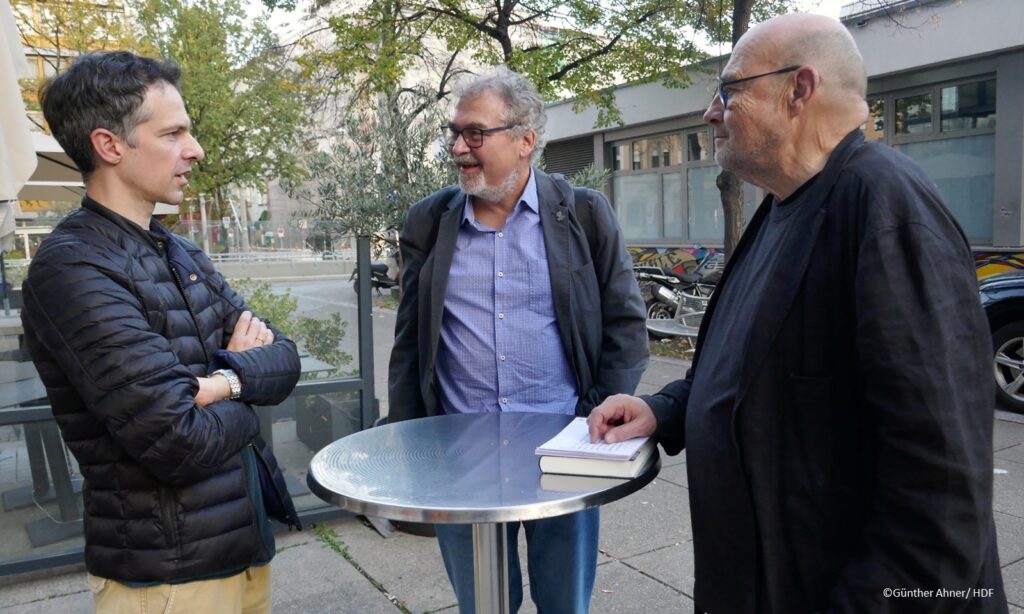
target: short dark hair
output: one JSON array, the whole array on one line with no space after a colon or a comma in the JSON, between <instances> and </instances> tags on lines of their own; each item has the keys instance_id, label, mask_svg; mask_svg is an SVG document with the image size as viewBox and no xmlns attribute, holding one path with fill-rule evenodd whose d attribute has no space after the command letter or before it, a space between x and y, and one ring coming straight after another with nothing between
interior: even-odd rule
<instances>
[{"instance_id":1,"label":"short dark hair","mask_svg":"<svg viewBox=\"0 0 1024 614\"><path fill-rule=\"evenodd\" d=\"M177 88L182 72L174 61L149 58L123 51L86 53L78 57L66 71L48 80L40 89L39 98L43 113L53 135L87 180L97 166L90 135L97 128L107 129L131 143L134 129L146 119L139 113L149 86L163 82Z\"/></svg>"}]
</instances>

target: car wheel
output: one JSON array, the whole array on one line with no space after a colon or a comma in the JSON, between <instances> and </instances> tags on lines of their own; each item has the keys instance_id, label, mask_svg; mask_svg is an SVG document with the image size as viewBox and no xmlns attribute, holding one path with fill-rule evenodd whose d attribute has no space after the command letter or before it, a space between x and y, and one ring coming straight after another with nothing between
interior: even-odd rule
<instances>
[{"instance_id":1,"label":"car wheel","mask_svg":"<svg viewBox=\"0 0 1024 614\"><path fill-rule=\"evenodd\" d=\"M994 370L997 387L997 399L1005 408L1018 413L1024 413L1024 322L1014 322L997 329L993 335L993 345L995 349L994 362Z\"/></svg>"}]
</instances>

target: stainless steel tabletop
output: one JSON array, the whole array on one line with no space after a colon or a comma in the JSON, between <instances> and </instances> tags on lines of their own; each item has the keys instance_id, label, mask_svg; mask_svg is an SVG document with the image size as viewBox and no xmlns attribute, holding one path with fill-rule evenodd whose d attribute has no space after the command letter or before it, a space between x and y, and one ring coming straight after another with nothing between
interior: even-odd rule
<instances>
[{"instance_id":1,"label":"stainless steel tabletop","mask_svg":"<svg viewBox=\"0 0 1024 614\"><path fill-rule=\"evenodd\" d=\"M657 452L637 479L595 478L542 474L535 448L561 430L574 416L518 412L438 416L383 425L347 436L323 448L311 461L307 481L311 491L327 502L352 512L403 521L439 523L496 523L554 517L616 500L636 491L654 479L661 467Z\"/></svg>"}]
</instances>

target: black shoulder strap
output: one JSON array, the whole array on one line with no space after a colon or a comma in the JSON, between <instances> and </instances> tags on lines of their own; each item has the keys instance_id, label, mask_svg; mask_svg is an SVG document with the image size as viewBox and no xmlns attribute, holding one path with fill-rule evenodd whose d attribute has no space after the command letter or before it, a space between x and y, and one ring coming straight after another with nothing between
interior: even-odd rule
<instances>
[{"instance_id":1,"label":"black shoulder strap","mask_svg":"<svg viewBox=\"0 0 1024 614\"><path fill-rule=\"evenodd\" d=\"M584 187L575 187L573 191L575 207L577 218L587 237L588 246L591 254L592 260L596 249L595 240L596 232L594 227L593 214L593 204L588 189Z\"/></svg>"}]
</instances>

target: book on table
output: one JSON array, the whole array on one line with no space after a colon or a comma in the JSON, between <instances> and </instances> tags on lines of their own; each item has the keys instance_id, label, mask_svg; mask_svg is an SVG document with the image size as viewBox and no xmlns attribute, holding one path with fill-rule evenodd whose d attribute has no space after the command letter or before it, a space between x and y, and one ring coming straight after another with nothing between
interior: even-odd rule
<instances>
[{"instance_id":1,"label":"book on table","mask_svg":"<svg viewBox=\"0 0 1024 614\"><path fill-rule=\"evenodd\" d=\"M575 419L554 437L535 449L540 459L541 472L548 473L628 478L636 477L645 467L655 448L654 441L647 437L637 438L613 444L609 444L602 441L591 444L586 419L581 417Z\"/></svg>"}]
</instances>

